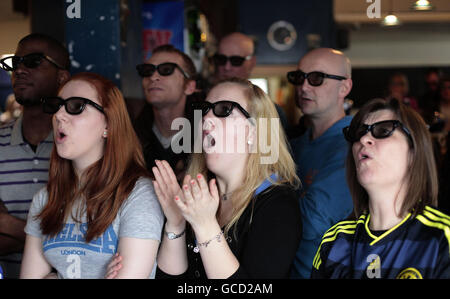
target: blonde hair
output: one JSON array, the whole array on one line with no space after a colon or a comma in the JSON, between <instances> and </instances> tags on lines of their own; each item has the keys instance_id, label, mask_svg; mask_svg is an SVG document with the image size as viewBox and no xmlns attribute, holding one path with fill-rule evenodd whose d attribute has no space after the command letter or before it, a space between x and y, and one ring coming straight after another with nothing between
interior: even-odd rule
<instances>
[{"instance_id":1,"label":"blonde hair","mask_svg":"<svg viewBox=\"0 0 450 299\"><path fill-rule=\"evenodd\" d=\"M231 198L233 205L233 210L230 222L225 226L225 233L227 236L230 229L239 219L249 204L253 203L255 191L265 179L269 178L272 174L276 174L279 178L275 181L268 179L275 185L287 184L297 189L301 184L296 172L295 164L288 149L288 145L285 134L280 125L274 126L270 121L261 123L271 127L264 130L259 130L259 119L263 118L267 119L280 118L273 103L267 94L257 86L245 79L231 78L219 82L213 88L222 84L233 84L237 87L242 88L248 103L248 111L251 117L256 120L255 124L256 128L258 142L254 142L258 146L257 150L249 152L248 162L245 171L244 180L241 185L233 194ZM193 153L187 171L187 173L193 177L200 173L206 177L211 178L211 174L206 167L205 157L203 153ZM278 149L279 153L278 158L274 163L266 164L261 163L263 156L260 148L260 144L270 144L271 140L271 136L279 136Z\"/></svg>"}]
</instances>

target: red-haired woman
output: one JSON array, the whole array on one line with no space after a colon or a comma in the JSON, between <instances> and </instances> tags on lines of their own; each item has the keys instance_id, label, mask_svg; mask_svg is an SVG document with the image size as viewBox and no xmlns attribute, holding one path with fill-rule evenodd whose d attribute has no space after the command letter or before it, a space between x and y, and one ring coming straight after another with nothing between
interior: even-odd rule
<instances>
[{"instance_id":1,"label":"red-haired woman","mask_svg":"<svg viewBox=\"0 0 450 299\"><path fill-rule=\"evenodd\" d=\"M107 264L118 251L123 258L123 268L117 278L143 278L154 277L156 266L155 260L163 224L163 215L146 170L139 143L131 124L122 95L113 83L96 74L88 73L81 73L74 76L61 88L57 97L43 99L44 111L53 114L54 149L51 156L48 185L34 196L25 230L27 235L21 272L21 278L34 278L55 277L51 273L52 268L56 269L58 278L104 278Z\"/></svg>"}]
</instances>

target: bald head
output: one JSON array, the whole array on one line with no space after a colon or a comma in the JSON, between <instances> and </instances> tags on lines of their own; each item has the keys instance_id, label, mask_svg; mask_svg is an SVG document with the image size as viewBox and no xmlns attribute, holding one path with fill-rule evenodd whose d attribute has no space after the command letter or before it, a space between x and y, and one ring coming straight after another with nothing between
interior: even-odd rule
<instances>
[{"instance_id":1,"label":"bald head","mask_svg":"<svg viewBox=\"0 0 450 299\"><path fill-rule=\"evenodd\" d=\"M309 52L304 56L302 58L299 63L299 68L306 72L301 66L305 67L305 65L312 65L314 64L317 69L314 71L320 71L329 74L338 75L343 76L347 78L351 78L351 64L349 59L340 51L330 48L318 48Z\"/></svg>"},{"instance_id":2,"label":"bald head","mask_svg":"<svg viewBox=\"0 0 450 299\"><path fill-rule=\"evenodd\" d=\"M328 48L319 48L311 51L302 57L298 65L298 69L309 77L311 73L318 72L333 76L324 76L319 84L314 83L314 78L311 84L309 79L304 80L302 84L296 86L297 98L297 104L305 115L308 115L313 124L313 138L318 137L336 122L346 115L343 106L345 98L351 90L352 86L350 61L342 52Z\"/></svg>"},{"instance_id":3,"label":"bald head","mask_svg":"<svg viewBox=\"0 0 450 299\"><path fill-rule=\"evenodd\" d=\"M254 55L254 41L248 36L239 32L235 32L227 35L220 41L217 54L225 55L226 57L239 56L247 59L243 61L242 65L232 65L228 59L225 65L216 63L216 79L219 80L227 79L233 77L248 79L256 63L256 60Z\"/></svg>"},{"instance_id":4,"label":"bald head","mask_svg":"<svg viewBox=\"0 0 450 299\"><path fill-rule=\"evenodd\" d=\"M219 52L222 53L233 51L241 55L245 52L245 56L254 54L254 43L252 39L246 35L238 32L234 32L225 36L220 42L219 47ZM236 55L238 54L233 54Z\"/></svg>"}]
</instances>

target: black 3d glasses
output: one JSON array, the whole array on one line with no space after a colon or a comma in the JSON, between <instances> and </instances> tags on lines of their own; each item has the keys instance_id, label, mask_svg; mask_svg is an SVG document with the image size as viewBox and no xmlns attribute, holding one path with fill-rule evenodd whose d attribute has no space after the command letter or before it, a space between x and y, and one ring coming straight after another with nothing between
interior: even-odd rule
<instances>
[{"instance_id":1,"label":"black 3d glasses","mask_svg":"<svg viewBox=\"0 0 450 299\"><path fill-rule=\"evenodd\" d=\"M409 131L400 121L396 120L387 120L383 121L377 122L371 125L363 124L356 128L351 130L349 125L343 129L343 132L346 140L351 143L354 143L358 141L365 135L370 131L373 137L377 139L382 139L391 136L396 128L401 128L403 132L407 135L412 145L413 144L411 135Z\"/></svg>"},{"instance_id":2,"label":"black 3d glasses","mask_svg":"<svg viewBox=\"0 0 450 299\"><path fill-rule=\"evenodd\" d=\"M60 107L64 105L67 113L73 115L78 115L82 113L86 106L87 103L92 106L104 114L103 107L92 101L88 99L81 97L71 97L65 100L59 97L48 97L42 99L43 106L43 110L45 113L52 114L57 113Z\"/></svg>"},{"instance_id":3,"label":"black 3d glasses","mask_svg":"<svg viewBox=\"0 0 450 299\"><path fill-rule=\"evenodd\" d=\"M48 56L41 53L32 53L24 56L9 56L4 58L0 60L0 64L1 68L7 71L15 71L22 62L25 67L33 69L36 68L41 64L44 59L48 61L58 68L61 69L66 69L58 64L55 60Z\"/></svg>"},{"instance_id":4,"label":"black 3d glasses","mask_svg":"<svg viewBox=\"0 0 450 299\"><path fill-rule=\"evenodd\" d=\"M202 102L192 102L192 106L194 110L202 110L202 116L204 116L208 113L211 108L214 115L218 117L228 117L232 112L234 108L238 108L241 112L246 118L251 118L250 114L239 104L232 101L228 101L220 101L212 103L206 101Z\"/></svg>"},{"instance_id":5,"label":"black 3d glasses","mask_svg":"<svg viewBox=\"0 0 450 299\"><path fill-rule=\"evenodd\" d=\"M337 80L343 80L348 79L345 77L336 75L332 75L321 72L316 72L305 73L299 70L295 70L297 71L292 71L287 73L287 78L290 83L294 85L303 85L306 78L311 87L312 86L320 86L323 82L325 77L326 78Z\"/></svg>"},{"instance_id":6,"label":"black 3d glasses","mask_svg":"<svg viewBox=\"0 0 450 299\"><path fill-rule=\"evenodd\" d=\"M213 60L215 64L219 66L223 66L226 65L227 61L230 61L230 64L233 66L238 67L242 65L245 61L251 59L252 55L244 56L246 57L238 56L231 56L229 57L222 54L216 54L213 56Z\"/></svg>"},{"instance_id":7,"label":"black 3d glasses","mask_svg":"<svg viewBox=\"0 0 450 299\"><path fill-rule=\"evenodd\" d=\"M168 62L157 65L155 65L146 63L137 65L136 68L140 77L148 77L152 76L155 72L156 71L162 76L169 76L173 74L175 69L177 69L182 73L185 78L189 79L190 77L180 66L175 63Z\"/></svg>"}]
</instances>

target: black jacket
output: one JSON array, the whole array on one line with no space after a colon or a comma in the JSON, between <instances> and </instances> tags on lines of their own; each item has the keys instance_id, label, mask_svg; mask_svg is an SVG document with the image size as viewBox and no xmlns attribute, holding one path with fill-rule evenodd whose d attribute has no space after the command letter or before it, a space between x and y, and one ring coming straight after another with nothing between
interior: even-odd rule
<instances>
[{"instance_id":1,"label":"black jacket","mask_svg":"<svg viewBox=\"0 0 450 299\"><path fill-rule=\"evenodd\" d=\"M230 229L228 241L230 248L240 264L239 268L230 278L241 279L245 278L264 279L289 278L291 265L294 259L301 238L302 230L301 219L298 199L294 190L290 187L283 185L271 187L255 197L252 222L251 224L252 204L247 207L237 223L236 239L234 236L234 226ZM188 269L184 274L177 276L170 276L158 268L155 278L174 278L179 279L194 278L207 279L199 252L194 254L195 238L193 231L188 229L186 233L188 262Z\"/></svg>"}]
</instances>

